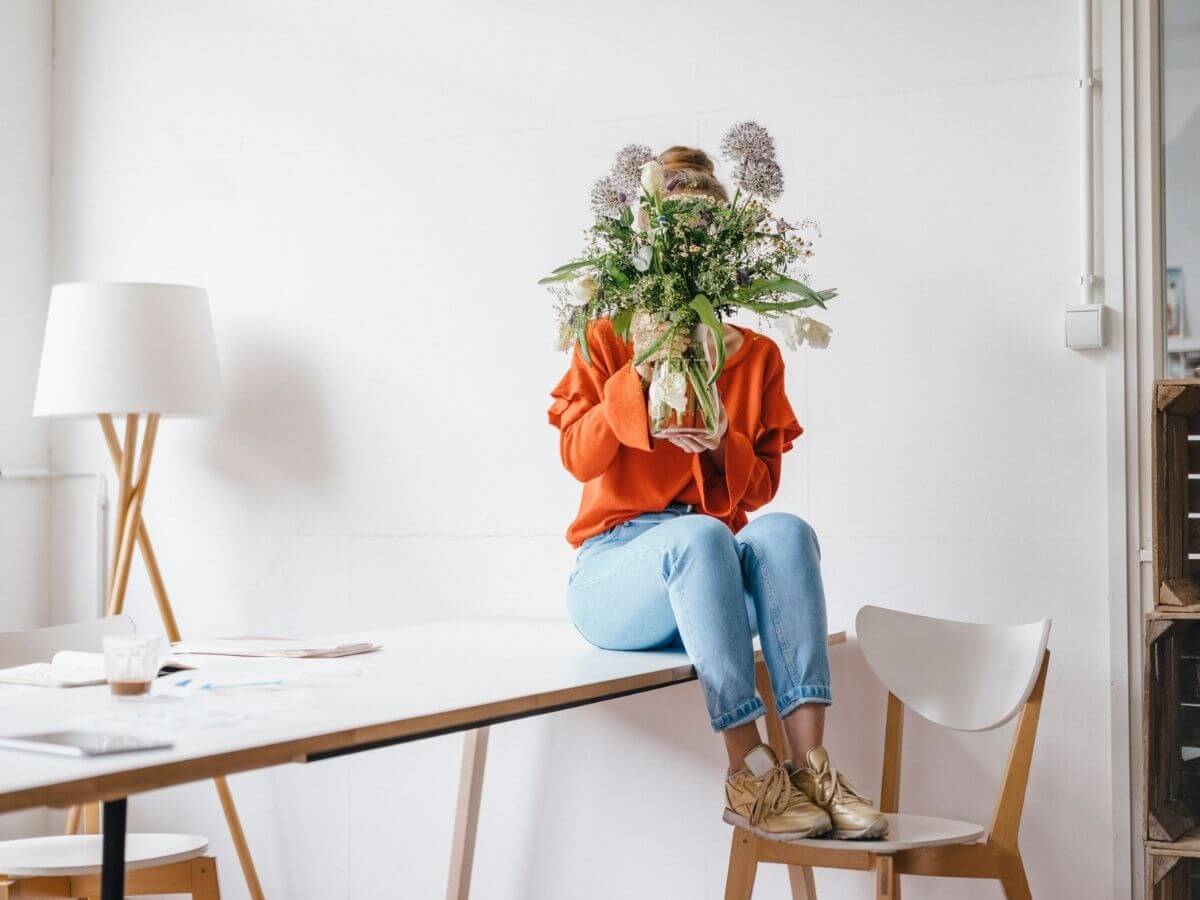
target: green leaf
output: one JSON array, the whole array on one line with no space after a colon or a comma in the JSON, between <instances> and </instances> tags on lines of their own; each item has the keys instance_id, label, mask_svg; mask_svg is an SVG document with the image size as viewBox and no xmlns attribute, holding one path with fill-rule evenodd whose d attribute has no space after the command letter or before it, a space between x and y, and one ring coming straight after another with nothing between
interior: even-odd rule
<instances>
[{"instance_id":1,"label":"green leaf","mask_svg":"<svg viewBox=\"0 0 1200 900\"><path fill-rule=\"evenodd\" d=\"M663 331L661 335L648 347L643 350L634 360L634 366L643 364L646 360L661 348L673 334L676 326L672 325Z\"/></svg>"},{"instance_id":2,"label":"green leaf","mask_svg":"<svg viewBox=\"0 0 1200 900\"><path fill-rule=\"evenodd\" d=\"M623 205L620 217L620 221L623 226L628 227L632 224L633 218L632 209L627 205Z\"/></svg>"},{"instance_id":3,"label":"green leaf","mask_svg":"<svg viewBox=\"0 0 1200 900\"><path fill-rule=\"evenodd\" d=\"M576 325L576 330L577 346L580 354L585 361L590 365L592 361L587 338L587 330L588 320L581 318Z\"/></svg>"},{"instance_id":4,"label":"green leaf","mask_svg":"<svg viewBox=\"0 0 1200 900\"><path fill-rule=\"evenodd\" d=\"M623 340L627 340L634 312L633 308L625 308L614 314L611 319L614 330L619 337Z\"/></svg>"},{"instance_id":5,"label":"green leaf","mask_svg":"<svg viewBox=\"0 0 1200 900\"><path fill-rule=\"evenodd\" d=\"M837 294L835 289L830 296L830 291L816 292L805 284L797 280L785 277L778 278L781 285L781 290L808 298L823 309L827 308L824 302L826 298L830 299Z\"/></svg>"},{"instance_id":6,"label":"green leaf","mask_svg":"<svg viewBox=\"0 0 1200 900\"><path fill-rule=\"evenodd\" d=\"M560 274L566 272L570 272L596 263L600 261L600 257L572 262L556 268L552 270L552 274Z\"/></svg>"},{"instance_id":7,"label":"green leaf","mask_svg":"<svg viewBox=\"0 0 1200 900\"><path fill-rule=\"evenodd\" d=\"M625 274L621 272L614 259L608 261L607 271L614 284L620 289L627 287L630 283L629 279Z\"/></svg>"},{"instance_id":8,"label":"green leaf","mask_svg":"<svg viewBox=\"0 0 1200 900\"><path fill-rule=\"evenodd\" d=\"M569 263L554 269L550 275L541 279L536 283L543 285L569 280L574 277L574 273L580 269L594 265L600 261L600 257Z\"/></svg>"},{"instance_id":9,"label":"green leaf","mask_svg":"<svg viewBox=\"0 0 1200 900\"><path fill-rule=\"evenodd\" d=\"M724 367L726 354L723 328L720 320L707 297L702 294L697 294L689 305L699 316L701 321L709 330L713 336L716 358L712 373L709 378L709 384L715 383Z\"/></svg>"},{"instance_id":10,"label":"green leaf","mask_svg":"<svg viewBox=\"0 0 1200 900\"><path fill-rule=\"evenodd\" d=\"M573 270L545 277L536 282L540 285L544 285L571 280L575 277Z\"/></svg>"},{"instance_id":11,"label":"green leaf","mask_svg":"<svg viewBox=\"0 0 1200 900\"><path fill-rule=\"evenodd\" d=\"M797 305L785 304L769 304L769 306L780 310L802 308L814 305L826 308L825 303L838 295L836 289L829 289L817 292L800 281L783 276L778 277L759 279L733 293L733 302L748 308L754 308L746 303L762 293L793 293L803 298L806 302Z\"/></svg>"},{"instance_id":12,"label":"green leaf","mask_svg":"<svg viewBox=\"0 0 1200 900\"><path fill-rule=\"evenodd\" d=\"M811 300L804 298L799 300L789 301L766 301L740 300L734 299L733 303L742 308L764 315L779 314L785 312L812 307L817 304Z\"/></svg>"}]
</instances>

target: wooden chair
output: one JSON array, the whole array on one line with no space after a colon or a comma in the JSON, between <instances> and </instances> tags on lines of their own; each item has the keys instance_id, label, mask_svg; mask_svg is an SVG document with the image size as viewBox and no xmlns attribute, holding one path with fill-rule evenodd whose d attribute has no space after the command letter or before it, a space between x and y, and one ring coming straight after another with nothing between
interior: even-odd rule
<instances>
[{"instance_id":1,"label":"wooden chair","mask_svg":"<svg viewBox=\"0 0 1200 900\"><path fill-rule=\"evenodd\" d=\"M820 839L785 842L762 838L744 829L734 829L726 887L725 900L750 900L759 861L789 865L793 900L816 900L811 871L814 867L875 871L876 900L899 900L901 874L999 880L1007 900L1028 900L1031 896L1018 845L1018 836L1050 654L1046 649L1050 620L1015 626L984 625L929 618L868 606L857 617L858 639L869 666L889 690L880 807L890 820L889 838L881 841L847 841ZM902 732L905 706L937 725L960 731L990 731L1019 716L990 829L966 822L899 813ZM774 711L765 674L760 668L759 687L768 708L768 739L781 758L786 755L782 727Z\"/></svg>"},{"instance_id":2,"label":"wooden chair","mask_svg":"<svg viewBox=\"0 0 1200 900\"><path fill-rule=\"evenodd\" d=\"M99 897L102 841L98 833L98 805L85 810L86 827L90 834L76 835L78 812L73 811L68 824L69 835L22 839L0 842L0 900L28 900L46 898ZM189 894L196 900L220 900L215 859L205 855L208 840L200 836L181 834L128 834L126 845L126 895L167 894ZM134 624L128 616L114 616L101 619L23 632L0 633L0 669L49 659L59 650L99 651L103 634L133 634Z\"/></svg>"}]
</instances>

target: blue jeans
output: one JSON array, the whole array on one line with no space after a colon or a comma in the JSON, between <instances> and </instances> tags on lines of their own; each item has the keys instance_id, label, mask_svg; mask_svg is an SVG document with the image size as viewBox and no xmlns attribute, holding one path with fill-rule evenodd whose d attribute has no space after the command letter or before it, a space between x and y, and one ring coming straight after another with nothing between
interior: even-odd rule
<instances>
[{"instance_id":1,"label":"blue jeans","mask_svg":"<svg viewBox=\"0 0 1200 900\"><path fill-rule=\"evenodd\" d=\"M568 611L578 631L594 645L610 650L649 650L682 644L697 671L714 730L720 731L754 720L764 713L764 705L756 694L752 639L760 631L761 644L781 717L805 702L831 702L825 603L820 572L820 549L813 529L798 516L776 512L755 518L736 535L718 519L694 513L684 504L673 504L664 511L644 514L583 542L568 587Z\"/></svg>"}]
</instances>

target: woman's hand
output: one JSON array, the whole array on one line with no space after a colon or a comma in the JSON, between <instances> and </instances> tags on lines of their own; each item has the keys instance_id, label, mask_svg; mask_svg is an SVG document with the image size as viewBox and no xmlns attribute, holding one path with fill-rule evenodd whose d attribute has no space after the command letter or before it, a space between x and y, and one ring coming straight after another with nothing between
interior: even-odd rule
<instances>
[{"instance_id":1,"label":"woman's hand","mask_svg":"<svg viewBox=\"0 0 1200 900\"><path fill-rule=\"evenodd\" d=\"M711 452L713 460L722 471L724 467L724 448L725 438L728 428L728 419L723 406L721 404L717 428L714 436L692 435L681 435L669 437L669 441L689 453Z\"/></svg>"}]
</instances>

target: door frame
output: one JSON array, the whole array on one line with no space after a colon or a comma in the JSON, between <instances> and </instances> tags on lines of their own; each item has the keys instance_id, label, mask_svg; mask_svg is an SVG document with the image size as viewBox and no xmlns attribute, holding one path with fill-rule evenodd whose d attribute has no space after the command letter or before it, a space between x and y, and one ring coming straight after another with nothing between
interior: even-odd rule
<instances>
[{"instance_id":1,"label":"door frame","mask_svg":"<svg viewBox=\"0 0 1200 900\"><path fill-rule=\"evenodd\" d=\"M1109 570L1111 759L1114 854L1113 898L1144 898L1142 696L1143 613L1153 605L1150 487L1150 419L1153 381L1163 372L1162 322L1163 270L1161 0L1100 0L1102 85L1099 142L1102 155L1103 286L1112 343L1106 356Z\"/></svg>"}]
</instances>

